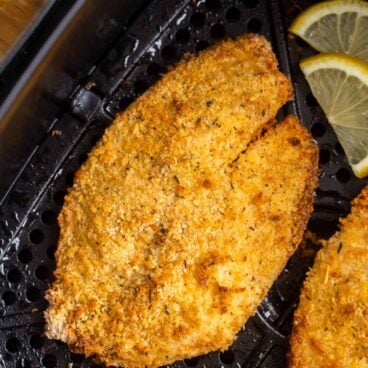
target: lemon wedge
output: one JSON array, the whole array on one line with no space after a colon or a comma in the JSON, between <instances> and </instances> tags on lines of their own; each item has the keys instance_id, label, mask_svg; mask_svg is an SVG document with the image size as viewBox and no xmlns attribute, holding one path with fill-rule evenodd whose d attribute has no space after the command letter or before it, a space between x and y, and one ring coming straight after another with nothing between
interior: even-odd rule
<instances>
[{"instance_id":1,"label":"lemon wedge","mask_svg":"<svg viewBox=\"0 0 368 368\"><path fill-rule=\"evenodd\" d=\"M304 59L301 63L301 68L312 90L313 94L324 111L329 121L334 129L354 172L357 177L362 178L368 175L368 64L357 58L347 55L330 53L328 54L321 54Z\"/></svg>"},{"instance_id":2,"label":"lemon wedge","mask_svg":"<svg viewBox=\"0 0 368 368\"><path fill-rule=\"evenodd\" d=\"M358 57L368 62L368 3L360 0L335 0L333 1L327 1L311 6L299 14L290 27L289 31L299 36L317 50L321 52L332 52L348 54Z\"/></svg>"}]
</instances>

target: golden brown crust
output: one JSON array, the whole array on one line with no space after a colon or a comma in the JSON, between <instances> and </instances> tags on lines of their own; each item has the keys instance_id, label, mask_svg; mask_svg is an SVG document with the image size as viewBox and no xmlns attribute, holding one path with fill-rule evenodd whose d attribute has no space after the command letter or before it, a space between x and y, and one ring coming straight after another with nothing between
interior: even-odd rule
<instances>
[{"instance_id":1,"label":"golden brown crust","mask_svg":"<svg viewBox=\"0 0 368 368\"><path fill-rule=\"evenodd\" d=\"M291 338L290 367L299 368L330 368L364 368L368 366L368 188L365 188L358 197L353 201L351 214L346 218L341 220L341 230L326 242L318 254L315 263L304 284L299 305L294 317L294 325Z\"/></svg>"},{"instance_id":2,"label":"golden brown crust","mask_svg":"<svg viewBox=\"0 0 368 368\"><path fill-rule=\"evenodd\" d=\"M92 355L104 363L128 368L155 367L181 359L228 347L234 339L241 326L253 313L300 240L310 211L316 178L317 148L304 128L292 117L269 131L260 139L249 145L291 95L290 81L277 70L277 61L264 37L249 35L226 41L194 58L184 60L116 119L77 174L73 188L67 196L59 220L61 231L56 257L57 265L55 280L47 296L50 306L45 315L47 323L47 337L64 340L77 352Z\"/></svg>"}]
</instances>

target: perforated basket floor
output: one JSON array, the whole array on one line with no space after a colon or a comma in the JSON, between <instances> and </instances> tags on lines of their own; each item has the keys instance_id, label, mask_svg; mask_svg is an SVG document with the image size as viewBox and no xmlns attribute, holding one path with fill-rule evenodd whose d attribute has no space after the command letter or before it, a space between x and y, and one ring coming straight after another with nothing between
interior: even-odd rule
<instances>
[{"instance_id":1,"label":"perforated basket floor","mask_svg":"<svg viewBox=\"0 0 368 368\"><path fill-rule=\"evenodd\" d=\"M288 38L286 30L289 23L301 9L309 5L310 1L213 0L183 1L162 0L152 2L136 19L102 62L89 77L88 82L74 93L68 110L54 123L53 127L35 152L0 207L0 367L97 367L82 356L70 353L66 345L43 337L43 312L47 305L43 296L51 281L54 268L54 253L58 237L57 215L61 208L66 190L72 183L74 174L117 111L123 109L137 96L158 79L160 74L187 52L194 52L207 47L222 38L249 32L262 33L270 40L280 62L281 69L292 76L295 89L295 101L284 108L281 114L296 113L318 142L320 149L320 182L315 201L315 209L307 227L322 237L327 237L335 231L338 218L348 213L350 201L367 182L354 177L332 130L312 95L298 67L299 59L314 52L302 42ZM299 289L306 271L313 260L313 247L297 251L259 308L256 315L247 322L232 347L225 353L216 352L187 361L175 363L174 367L286 367L286 356L293 311L298 301Z\"/></svg>"}]
</instances>

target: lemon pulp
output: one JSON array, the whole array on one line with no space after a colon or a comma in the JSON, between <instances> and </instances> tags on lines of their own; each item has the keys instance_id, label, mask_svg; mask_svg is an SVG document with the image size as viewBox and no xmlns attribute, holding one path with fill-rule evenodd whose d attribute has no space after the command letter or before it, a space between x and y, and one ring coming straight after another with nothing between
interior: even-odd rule
<instances>
[{"instance_id":1,"label":"lemon pulp","mask_svg":"<svg viewBox=\"0 0 368 368\"><path fill-rule=\"evenodd\" d=\"M332 52L349 54L368 61L368 3L360 0L335 0L333 1L327 1L311 6L301 13L299 15L290 26L289 31L299 36L317 50L321 52Z\"/></svg>"},{"instance_id":2,"label":"lemon pulp","mask_svg":"<svg viewBox=\"0 0 368 368\"><path fill-rule=\"evenodd\" d=\"M342 54L320 54L303 60L301 63L301 68L312 90L313 94L321 106L336 133L356 176L361 178L368 175L368 64L357 58Z\"/></svg>"}]
</instances>

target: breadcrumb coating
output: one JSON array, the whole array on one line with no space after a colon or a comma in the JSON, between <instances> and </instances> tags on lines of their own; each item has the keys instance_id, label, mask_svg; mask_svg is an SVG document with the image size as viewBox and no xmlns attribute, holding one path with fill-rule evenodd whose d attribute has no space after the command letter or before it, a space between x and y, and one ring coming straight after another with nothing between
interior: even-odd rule
<instances>
[{"instance_id":1,"label":"breadcrumb coating","mask_svg":"<svg viewBox=\"0 0 368 368\"><path fill-rule=\"evenodd\" d=\"M55 281L46 295L50 305L45 314L48 337L63 340L76 352L83 353L107 364L132 368L155 367L218 349L224 350L231 344L244 322L252 315L299 242L312 207L312 200L317 174L317 148L304 128L292 117L264 134L263 130L271 125L278 110L292 96L291 83L277 68L277 61L267 41L261 36L247 35L233 40L227 40L195 56L187 57L120 115L106 132L76 176L59 218L60 236L56 256Z\"/></svg>"},{"instance_id":2,"label":"breadcrumb coating","mask_svg":"<svg viewBox=\"0 0 368 368\"><path fill-rule=\"evenodd\" d=\"M291 342L290 367L297 368L368 368L368 188L365 188L357 198L353 201L351 214L346 218L341 220L341 229L332 238L327 241L317 255L314 266L310 271L304 284L299 305L295 313Z\"/></svg>"}]
</instances>

